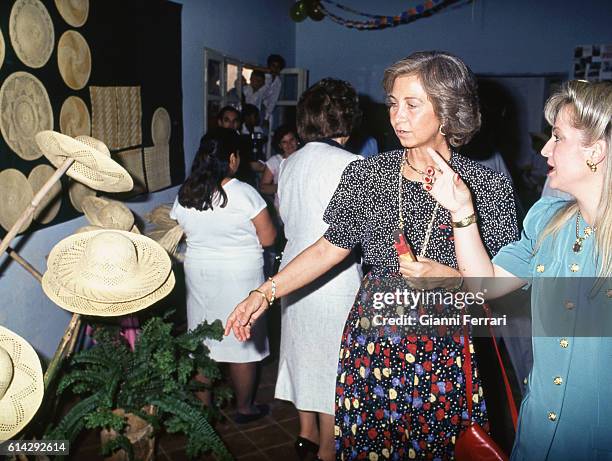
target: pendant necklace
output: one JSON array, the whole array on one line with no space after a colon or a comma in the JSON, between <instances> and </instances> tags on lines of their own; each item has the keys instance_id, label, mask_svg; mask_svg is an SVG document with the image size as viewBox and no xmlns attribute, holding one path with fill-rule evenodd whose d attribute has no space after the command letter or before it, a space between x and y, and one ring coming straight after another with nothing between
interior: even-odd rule
<instances>
[{"instance_id":1,"label":"pendant necklace","mask_svg":"<svg viewBox=\"0 0 612 461\"><path fill-rule=\"evenodd\" d=\"M410 164L407 158L407 152L404 151L402 158L399 177L398 206L399 204L399 223L400 231L402 235L405 233L405 226L402 207L402 189L404 166L407 164L415 171L424 175L425 173L418 170ZM439 208L439 203L436 202L431 219L427 227L422 248L418 256L424 257L431 235L433 229L433 225Z\"/></svg>"},{"instance_id":2,"label":"pendant necklace","mask_svg":"<svg viewBox=\"0 0 612 461\"><path fill-rule=\"evenodd\" d=\"M578 210L576 220L576 239L574 243L572 248L574 253L578 253L582 251L583 246L583 242L596 230L596 227L591 228L591 227L587 225L584 230L582 236L580 236L579 227L580 222L581 214L580 210Z\"/></svg>"}]
</instances>

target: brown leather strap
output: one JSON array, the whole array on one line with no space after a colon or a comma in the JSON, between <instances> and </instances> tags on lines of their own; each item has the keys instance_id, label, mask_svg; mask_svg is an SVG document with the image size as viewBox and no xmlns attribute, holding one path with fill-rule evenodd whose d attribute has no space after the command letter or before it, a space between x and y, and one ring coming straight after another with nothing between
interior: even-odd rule
<instances>
[{"instance_id":1,"label":"brown leather strap","mask_svg":"<svg viewBox=\"0 0 612 461\"><path fill-rule=\"evenodd\" d=\"M468 419L471 423L472 411L472 400L473 388L471 358L471 353L469 347L470 342L467 327L464 327L463 365L466 383L466 392L468 415ZM492 326L488 323L489 333L491 337L496 353L503 377L508 404L514 428L516 432L517 425L518 414L507 375L495 337ZM489 319L491 318L489 307L485 303L484 308Z\"/></svg>"}]
</instances>

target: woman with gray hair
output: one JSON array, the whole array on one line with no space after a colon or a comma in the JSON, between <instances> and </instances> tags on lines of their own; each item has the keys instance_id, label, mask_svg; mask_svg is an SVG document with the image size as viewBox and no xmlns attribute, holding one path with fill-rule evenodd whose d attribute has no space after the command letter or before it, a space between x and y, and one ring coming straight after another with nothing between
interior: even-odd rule
<instances>
[{"instance_id":1,"label":"woman with gray hair","mask_svg":"<svg viewBox=\"0 0 612 461\"><path fill-rule=\"evenodd\" d=\"M491 255L518 237L513 191L507 178L457 153L454 148L466 143L480 127L480 117L474 76L463 62L450 54L432 51L415 53L387 68L384 79L391 125L404 148L349 164L323 218L329 226L323 237L304 251L280 272L237 306L228 319L226 334L232 329L239 339L248 339L252 323L268 308L263 297L284 296L316 278L344 259L356 245L361 245L364 262L372 267L363 280L345 324L340 352L336 390L336 455L338 459L452 459L456 439L467 416L466 375L462 366L463 338L446 331L410 326L406 318L416 316L448 317L458 313L455 305L428 301L431 293L447 294L461 286L453 242L453 230L470 224L456 221L423 189L431 184L435 169L426 148L434 148L463 177L473 193L480 220L479 225L487 251ZM479 375L475 370L472 375L472 419L487 429L486 409ZM419 259L399 258L399 252L409 245ZM408 302L416 297L421 301L418 305ZM477 370L472 354L472 369Z\"/></svg>"}]
</instances>

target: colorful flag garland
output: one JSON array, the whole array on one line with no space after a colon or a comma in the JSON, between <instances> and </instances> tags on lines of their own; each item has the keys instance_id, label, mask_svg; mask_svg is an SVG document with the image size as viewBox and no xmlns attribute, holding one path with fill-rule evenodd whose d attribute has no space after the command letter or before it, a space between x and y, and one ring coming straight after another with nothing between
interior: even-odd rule
<instances>
[{"instance_id":1,"label":"colorful flag garland","mask_svg":"<svg viewBox=\"0 0 612 461\"><path fill-rule=\"evenodd\" d=\"M331 0L320 0L319 9L333 21L348 28L354 28L360 30L377 30L400 25L410 23L422 18L430 16L452 5L459 3L471 3L473 0L427 0L423 3L407 10L398 15L393 16L375 15L361 12ZM370 18L370 20L362 21L345 19L338 15L331 12L323 3L336 7L344 11L360 16Z\"/></svg>"}]
</instances>

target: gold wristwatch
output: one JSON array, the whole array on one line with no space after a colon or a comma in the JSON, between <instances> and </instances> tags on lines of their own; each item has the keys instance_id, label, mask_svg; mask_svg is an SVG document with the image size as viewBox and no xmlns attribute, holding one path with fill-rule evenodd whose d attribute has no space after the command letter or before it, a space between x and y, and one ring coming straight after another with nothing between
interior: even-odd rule
<instances>
[{"instance_id":1,"label":"gold wristwatch","mask_svg":"<svg viewBox=\"0 0 612 461\"><path fill-rule=\"evenodd\" d=\"M477 222L477 216L475 212L470 215L458 221L452 221L451 219L451 226L454 228L463 228L468 226Z\"/></svg>"}]
</instances>

